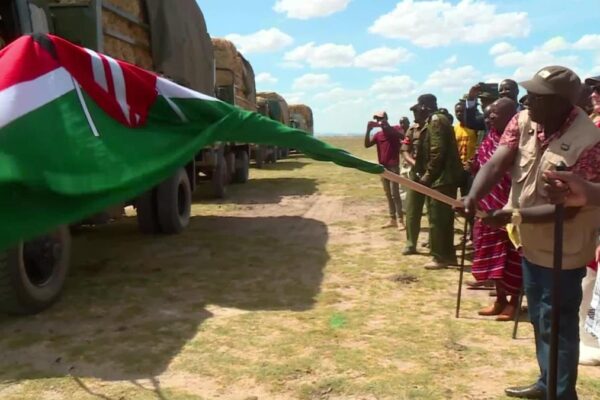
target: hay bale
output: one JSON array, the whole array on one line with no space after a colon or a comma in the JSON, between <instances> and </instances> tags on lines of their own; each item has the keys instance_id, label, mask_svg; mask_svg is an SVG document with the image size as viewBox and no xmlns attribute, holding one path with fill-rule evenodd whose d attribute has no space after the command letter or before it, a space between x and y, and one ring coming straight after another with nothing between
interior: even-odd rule
<instances>
[{"instance_id":1,"label":"hay bale","mask_svg":"<svg viewBox=\"0 0 600 400\"><path fill-rule=\"evenodd\" d=\"M272 107L271 106L271 111L273 114L277 114L275 119L284 124L290 126L290 114L287 102L282 96L275 92L258 92L257 96L267 99ZM277 109L279 110L272 110Z\"/></svg>"},{"instance_id":2,"label":"hay bale","mask_svg":"<svg viewBox=\"0 0 600 400\"><path fill-rule=\"evenodd\" d=\"M220 38L212 38L216 68L216 82L217 86L227 86L234 85L235 104L240 107L252 111L257 111L256 100L256 93L254 72L250 64L237 49L231 41Z\"/></svg>"},{"instance_id":3,"label":"hay bale","mask_svg":"<svg viewBox=\"0 0 600 400\"><path fill-rule=\"evenodd\" d=\"M112 5L138 18L143 21L147 19L145 16L143 0L104 0L104 4L105 3Z\"/></svg>"},{"instance_id":4,"label":"hay bale","mask_svg":"<svg viewBox=\"0 0 600 400\"><path fill-rule=\"evenodd\" d=\"M307 125L304 127L299 127L302 129L312 134L314 133L314 125L313 114L312 110L309 106L302 104L293 104L289 105L290 115L292 119L303 121Z\"/></svg>"},{"instance_id":5,"label":"hay bale","mask_svg":"<svg viewBox=\"0 0 600 400\"><path fill-rule=\"evenodd\" d=\"M154 69L154 65L150 48L150 36L148 31L142 27L108 10L104 9L102 15L103 30L124 36L134 41L135 45L114 37L105 33L104 36L104 52L114 58L120 59L150 70ZM107 2L145 21L141 4L141 0L118 1L112 0Z\"/></svg>"},{"instance_id":6,"label":"hay bale","mask_svg":"<svg viewBox=\"0 0 600 400\"><path fill-rule=\"evenodd\" d=\"M230 41L225 39L219 38L212 38L216 67L221 68L234 69L236 62L236 58L238 53L237 49L234 44Z\"/></svg>"}]
</instances>

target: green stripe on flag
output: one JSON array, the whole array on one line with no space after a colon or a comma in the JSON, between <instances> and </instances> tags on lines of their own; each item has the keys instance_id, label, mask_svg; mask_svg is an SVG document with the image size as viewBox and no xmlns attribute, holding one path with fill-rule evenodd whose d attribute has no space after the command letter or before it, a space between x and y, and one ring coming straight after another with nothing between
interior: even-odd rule
<instances>
[{"instance_id":1,"label":"green stripe on flag","mask_svg":"<svg viewBox=\"0 0 600 400\"><path fill-rule=\"evenodd\" d=\"M221 102L196 99L173 99L190 121L183 123L164 98L159 98L152 108L146 125L140 128L132 129L120 124L105 113L84 93L87 105L100 137L93 135L76 93L73 91L16 120L0 130L0 194L0 250L24 239L29 239L52 229L58 225L77 221L112 206L132 199L167 178L178 168L190 161L200 149L215 142L261 143L298 149L314 159L333 162L370 173L382 173L383 167L360 159L307 135L302 131L290 128L255 113L250 113Z\"/></svg>"}]
</instances>

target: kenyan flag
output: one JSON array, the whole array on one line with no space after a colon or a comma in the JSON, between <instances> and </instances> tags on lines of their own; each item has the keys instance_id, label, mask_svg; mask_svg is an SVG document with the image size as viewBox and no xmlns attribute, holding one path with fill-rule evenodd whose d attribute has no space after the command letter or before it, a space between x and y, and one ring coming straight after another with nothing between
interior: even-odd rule
<instances>
[{"instance_id":1,"label":"kenyan flag","mask_svg":"<svg viewBox=\"0 0 600 400\"><path fill-rule=\"evenodd\" d=\"M24 36L0 52L0 251L20 240L28 239L48 231L59 225L77 221L111 206L134 198L173 174L175 170L189 162L200 149L216 142L237 142L267 144L298 149L313 158L332 162L371 173L383 173L383 167L362 160L291 128L252 112L247 112L213 98L180 86L149 72L87 49L83 49L55 36Z\"/></svg>"}]
</instances>

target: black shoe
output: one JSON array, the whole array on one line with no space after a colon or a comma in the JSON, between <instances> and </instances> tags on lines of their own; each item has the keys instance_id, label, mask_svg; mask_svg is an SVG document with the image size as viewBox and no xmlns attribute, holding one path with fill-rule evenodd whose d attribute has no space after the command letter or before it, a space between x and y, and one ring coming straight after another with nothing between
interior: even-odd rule
<instances>
[{"instance_id":1,"label":"black shoe","mask_svg":"<svg viewBox=\"0 0 600 400\"><path fill-rule=\"evenodd\" d=\"M538 399L542 400L545 399L545 392L536 384L528 386L516 387L512 387L505 389L505 392L508 397L511 397L527 399Z\"/></svg>"},{"instance_id":2,"label":"black shoe","mask_svg":"<svg viewBox=\"0 0 600 400\"><path fill-rule=\"evenodd\" d=\"M408 247L402 251L402 255L414 255L418 254L416 250L416 249Z\"/></svg>"}]
</instances>

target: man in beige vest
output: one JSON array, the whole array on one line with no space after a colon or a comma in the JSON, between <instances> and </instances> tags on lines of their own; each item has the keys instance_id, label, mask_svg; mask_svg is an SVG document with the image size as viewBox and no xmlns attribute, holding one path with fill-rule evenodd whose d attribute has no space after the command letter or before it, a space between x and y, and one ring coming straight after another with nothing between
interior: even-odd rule
<instances>
[{"instance_id":1,"label":"man in beige vest","mask_svg":"<svg viewBox=\"0 0 600 400\"><path fill-rule=\"evenodd\" d=\"M545 195L543 173L562 163L571 171L589 181L600 183L600 132L581 109L575 106L581 89L580 78L566 67L550 66L539 70L532 79L520 84L528 91L529 109L518 113L507 126L494 156L478 173L470 193L463 201L466 214L473 214L478 200L484 196L506 171L512 171L512 188L507 208L490 212L488 223L503 225L511 222L518 227L523 247L523 283L528 302L530 319L534 327L537 359L540 369L540 378L531 386L506 388L507 396L532 399L545 399L549 358L551 319L553 247L553 218L555 206L549 203ZM582 298L581 284L587 262L594 257L596 229L600 226L600 208L585 206L567 208L565 214L563 254L561 278L562 290L560 313L558 380L558 400L577 400L576 385L579 347L578 313Z\"/></svg>"}]
</instances>

